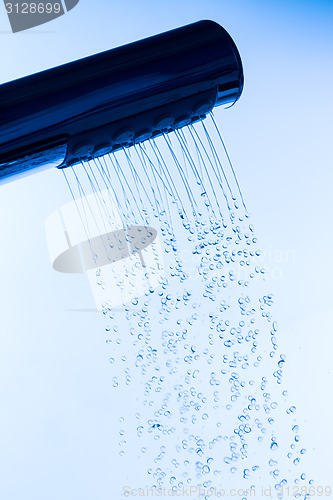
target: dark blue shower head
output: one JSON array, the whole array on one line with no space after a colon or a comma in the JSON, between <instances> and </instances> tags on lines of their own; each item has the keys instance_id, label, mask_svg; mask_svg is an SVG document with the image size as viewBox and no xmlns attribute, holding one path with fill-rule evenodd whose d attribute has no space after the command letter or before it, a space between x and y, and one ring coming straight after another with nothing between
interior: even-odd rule
<instances>
[{"instance_id":1,"label":"dark blue shower head","mask_svg":"<svg viewBox=\"0 0 333 500\"><path fill-rule=\"evenodd\" d=\"M52 165L61 168L129 146L201 119L217 105L235 102L240 96L243 86L243 73L241 61L237 48L228 33L217 23L210 21L201 21L196 23L98 54L4 84L0 86L0 180Z\"/></svg>"}]
</instances>

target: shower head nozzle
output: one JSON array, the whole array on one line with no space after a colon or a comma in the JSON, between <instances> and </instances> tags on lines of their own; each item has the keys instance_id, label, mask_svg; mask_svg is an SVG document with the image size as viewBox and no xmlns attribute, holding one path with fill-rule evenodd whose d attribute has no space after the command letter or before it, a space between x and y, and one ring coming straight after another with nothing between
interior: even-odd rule
<instances>
[{"instance_id":1,"label":"shower head nozzle","mask_svg":"<svg viewBox=\"0 0 333 500\"><path fill-rule=\"evenodd\" d=\"M221 26L212 21L201 21L189 25L7 83L0 86L0 181L52 166L63 168L77 163L82 160L97 157L179 128L204 118L216 105L234 103L241 94L243 86L243 73L240 55L231 37Z\"/></svg>"}]
</instances>

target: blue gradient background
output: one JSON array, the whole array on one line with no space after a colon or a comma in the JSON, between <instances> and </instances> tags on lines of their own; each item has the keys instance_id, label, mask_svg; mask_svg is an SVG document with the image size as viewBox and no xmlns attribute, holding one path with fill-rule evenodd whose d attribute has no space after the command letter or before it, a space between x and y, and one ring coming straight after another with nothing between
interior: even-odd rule
<instances>
[{"instance_id":1,"label":"blue gradient background","mask_svg":"<svg viewBox=\"0 0 333 500\"><path fill-rule=\"evenodd\" d=\"M275 294L275 314L279 324L281 346L289 361L285 371L285 385L297 407L303 442L308 451L304 464L318 485L332 484L332 365L333 283L332 260L332 180L333 1L274 1L172 0L168 2L142 1L81 0L75 9L61 18L33 30L16 34L11 33L5 9L0 10L0 50L1 83L201 19L212 19L223 25L235 40L244 64L245 86L242 98L232 109L215 111L227 144L264 253L268 256L266 266L279 269L280 279L268 279L267 288ZM0 405L0 498L8 500L103 500L117 498L126 466L133 469L139 465L119 460L116 416L112 409L122 404L110 389L112 376L105 344L105 323L99 314L71 310L94 308L93 300L85 276L65 276L52 271L44 234L44 223L47 216L70 199L62 176L57 170L50 171L0 187L1 240L0 251ZM278 263L272 258L278 251L296 256Z\"/></svg>"}]
</instances>

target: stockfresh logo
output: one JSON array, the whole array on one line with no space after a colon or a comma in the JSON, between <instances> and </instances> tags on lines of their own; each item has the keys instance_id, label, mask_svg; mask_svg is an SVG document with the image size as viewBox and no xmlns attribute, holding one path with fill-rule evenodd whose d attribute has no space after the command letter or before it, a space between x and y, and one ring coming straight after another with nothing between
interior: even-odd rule
<instances>
[{"instance_id":1,"label":"stockfresh logo","mask_svg":"<svg viewBox=\"0 0 333 500\"><path fill-rule=\"evenodd\" d=\"M75 7L79 2L79 0L45 0L29 1L19 0L13 1L3 0L9 19L13 33L19 32L25 30L41 25L61 16Z\"/></svg>"}]
</instances>

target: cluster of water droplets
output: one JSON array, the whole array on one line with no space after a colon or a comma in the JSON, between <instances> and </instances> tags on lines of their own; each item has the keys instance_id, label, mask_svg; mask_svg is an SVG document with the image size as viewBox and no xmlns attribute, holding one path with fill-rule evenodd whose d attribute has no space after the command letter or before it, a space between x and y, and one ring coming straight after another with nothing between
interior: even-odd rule
<instances>
[{"instance_id":1,"label":"cluster of water droplets","mask_svg":"<svg viewBox=\"0 0 333 500\"><path fill-rule=\"evenodd\" d=\"M233 168L214 119L211 115L207 120L100 158L85 162L65 174L76 200L90 189L103 204L104 188L113 197L121 215L124 227L142 225L155 228L162 240L164 274L159 278L159 287L149 287L143 296L137 296L116 310L106 302L102 313L107 317L106 338L114 391L121 391L127 403L126 412L119 408L119 456L141 457L146 466L146 475L140 486L177 489L190 485L200 485L204 490L198 491L197 498L210 498L212 488L243 489L242 498L250 498L252 489L259 495L262 487L272 487L272 496L283 497L287 484L309 484L309 477L302 471L302 456L306 453L295 418L295 406L291 403L283 382L283 368L287 357L277 347L278 328L272 314L273 296L266 291L265 272L260 265L260 252L255 231L246 208ZM96 275L103 287L103 268L99 268ZM132 279L129 275L124 277L119 286Z\"/></svg>"}]
</instances>

